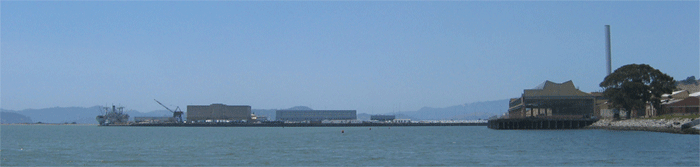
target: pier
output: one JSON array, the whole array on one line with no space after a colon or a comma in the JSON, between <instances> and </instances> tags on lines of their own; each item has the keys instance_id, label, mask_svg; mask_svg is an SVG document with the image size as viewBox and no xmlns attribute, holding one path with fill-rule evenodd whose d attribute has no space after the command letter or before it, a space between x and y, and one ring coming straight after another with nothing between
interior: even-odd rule
<instances>
[{"instance_id":1,"label":"pier","mask_svg":"<svg viewBox=\"0 0 700 167\"><path fill-rule=\"evenodd\" d=\"M521 97L517 98L512 98L509 103L509 107L508 112L501 118L488 120L488 128L493 129L581 129L594 123L599 120L594 117L595 97L588 93L582 92L575 87L572 81L568 81L563 83L555 83L550 81L546 81L532 89L525 89Z\"/></svg>"},{"instance_id":2,"label":"pier","mask_svg":"<svg viewBox=\"0 0 700 167\"><path fill-rule=\"evenodd\" d=\"M533 118L517 118L515 119L501 119L489 120L487 124L488 128L493 129L501 130L516 129L580 129L595 123L599 119L555 119Z\"/></svg>"}]
</instances>

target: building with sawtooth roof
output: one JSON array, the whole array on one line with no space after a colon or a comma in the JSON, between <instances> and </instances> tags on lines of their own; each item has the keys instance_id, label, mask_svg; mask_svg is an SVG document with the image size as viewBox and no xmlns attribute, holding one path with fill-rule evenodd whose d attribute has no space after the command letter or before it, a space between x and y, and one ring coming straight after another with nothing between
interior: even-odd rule
<instances>
[{"instance_id":1,"label":"building with sawtooth roof","mask_svg":"<svg viewBox=\"0 0 700 167\"><path fill-rule=\"evenodd\" d=\"M532 89L525 89L521 97L517 98L512 98L510 101L508 113L510 118L520 118L533 117L559 119L574 119L587 118L594 115L595 99L593 95L581 91L576 88L571 80L563 83L556 83L549 81L545 81L545 82Z\"/></svg>"}]
</instances>

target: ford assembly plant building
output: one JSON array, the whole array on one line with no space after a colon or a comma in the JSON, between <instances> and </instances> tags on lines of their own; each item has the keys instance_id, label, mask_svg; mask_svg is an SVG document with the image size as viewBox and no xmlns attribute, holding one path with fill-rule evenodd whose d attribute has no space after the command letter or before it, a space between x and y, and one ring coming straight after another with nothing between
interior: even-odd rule
<instances>
[{"instance_id":1,"label":"ford assembly plant building","mask_svg":"<svg viewBox=\"0 0 700 167\"><path fill-rule=\"evenodd\" d=\"M299 122L305 121L316 122L320 122L323 120L357 120L356 110L276 110L276 119L280 121Z\"/></svg>"},{"instance_id":2,"label":"ford assembly plant building","mask_svg":"<svg viewBox=\"0 0 700 167\"><path fill-rule=\"evenodd\" d=\"M221 122L244 121L250 121L251 117L251 106L243 105L236 105L232 106L221 104L213 104L209 105L187 105L187 122Z\"/></svg>"}]
</instances>

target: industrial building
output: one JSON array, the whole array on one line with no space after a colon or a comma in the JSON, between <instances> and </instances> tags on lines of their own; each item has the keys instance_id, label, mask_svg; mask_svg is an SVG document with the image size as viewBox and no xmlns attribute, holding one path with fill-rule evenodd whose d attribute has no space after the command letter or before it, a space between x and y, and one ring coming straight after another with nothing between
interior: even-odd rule
<instances>
[{"instance_id":1,"label":"industrial building","mask_svg":"<svg viewBox=\"0 0 700 167\"><path fill-rule=\"evenodd\" d=\"M395 119L395 115L371 115L370 118L370 120L374 120L384 122L389 122L394 120Z\"/></svg>"},{"instance_id":2,"label":"industrial building","mask_svg":"<svg viewBox=\"0 0 700 167\"><path fill-rule=\"evenodd\" d=\"M663 95L668 99L663 100L661 104L662 110L657 113L653 116L662 115L696 115L700 114L700 92L696 92L691 94L685 90L680 91L676 91L669 95Z\"/></svg>"},{"instance_id":3,"label":"industrial building","mask_svg":"<svg viewBox=\"0 0 700 167\"><path fill-rule=\"evenodd\" d=\"M356 120L357 118L356 110L276 110L276 119L280 121L293 122L302 122L306 121L311 122L320 122L324 120Z\"/></svg>"},{"instance_id":4,"label":"industrial building","mask_svg":"<svg viewBox=\"0 0 700 167\"><path fill-rule=\"evenodd\" d=\"M660 109L653 107L651 102L647 102L644 110L640 110L636 112L631 112L623 110L617 110L610 107L611 103L607 102L606 98L602 97L602 93L596 92L590 93L596 96L596 113L595 115L601 118L613 118L613 113L619 113L619 117L627 117L627 114L630 114L630 117L642 117L647 118L665 115L695 115L700 114L700 92L691 93L687 90L679 90L668 94L663 94L661 97Z\"/></svg>"},{"instance_id":5,"label":"industrial building","mask_svg":"<svg viewBox=\"0 0 700 167\"><path fill-rule=\"evenodd\" d=\"M508 115L509 118L517 118L536 117L545 118L568 119L578 119L593 116L595 105L595 99L592 95L576 89L572 81L568 81L560 84L549 81L547 81L532 89L526 89L520 98L514 98L510 100Z\"/></svg>"},{"instance_id":6,"label":"industrial building","mask_svg":"<svg viewBox=\"0 0 700 167\"><path fill-rule=\"evenodd\" d=\"M222 104L213 104L209 105L187 105L187 121L190 122L247 122L251 120L251 106L243 105L235 105L231 106Z\"/></svg>"}]
</instances>

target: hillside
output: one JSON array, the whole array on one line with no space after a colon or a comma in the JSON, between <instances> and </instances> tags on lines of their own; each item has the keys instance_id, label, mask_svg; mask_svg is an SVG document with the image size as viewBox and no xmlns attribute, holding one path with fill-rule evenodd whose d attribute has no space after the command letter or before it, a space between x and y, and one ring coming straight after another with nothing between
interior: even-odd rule
<instances>
[{"instance_id":1,"label":"hillside","mask_svg":"<svg viewBox=\"0 0 700 167\"><path fill-rule=\"evenodd\" d=\"M2 111L4 112L0 112L0 123L5 124L24 123L32 123L32 121L30 117L21 114L10 112L6 112Z\"/></svg>"},{"instance_id":2,"label":"hillside","mask_svg":"<svg viewBox=\"0 0 700 167\"><path fill-rule=\"evenodd\" d=\"M677 87L677 89L690 91L689 92L691 93L698 92L700 92L700 80L696 80L695 76L691 76L689 77L688 77L684 80L676 81Z\"/></svg>"},{"instance_id":3,"label":"hillside","mask_svg":"<svg viewBox=\"0 0 700 167\"><path fill-rule=\"evenodd\" d=\"M679 84L677 85L677 89L686 90L690 92L690 93L699 92L700 92L700 84L696 83L694 84Z\"/></svg>"},{"instance_id":4,"label":"hillside","mask_svg":"<svg viewBox=\"0 0 700 167\"><path fill-rule=\"evenodd\" d=\"M7 112L11 113L15 113L29 117L29 121L34 123L38 122L49 123L58 123L75 122L81 124L96 124L95 116L103 114L100 106L94 106L92 107L56 107L40 109L28 109L16 111L12 110L2 110L3 113ZM127 110L127 115L128 113L132 121L134 117L149 116L173 116L170 112L166 110L158 110L145 113L139 112L135 110Z\"/></svg>"},{"instance_id":5,"label":"hillside","mask_svg":"<svg viewBox=\"0 0 700 167\"><path fill-rule=\"evenodd\" d=\"M447 120L452 119L456 120L467 119L485 119L494 115L499 115L506 111L508 106L508 100L502 100L472 103L441 108L424 107L417 111L406 111L390 113L382 113L396 115L396 119L429 120ZM95 116L103 114L100 106L95 106L91 107L58 107L39 109L28 109L16 111L10 110L2 110L3 114L3 122L17 122L13 120L20 120L20 122L68 123L75 122L81 124L96 124ZM134 117L155 116L162 116L167 117L172 116L172 113L166 110L158 110L144 113L134 110L127 110L127 114L129 114L132 121ZM252 109L251 112L261 116L267 116L269 120L275 120L276 109ZM358 113L358 120L369 120L369 114L363 113ZM289 109L312 109L304 106L296 106ZM5 112L10 113L16 113L10 115L5 118ZM186 113L182 116L186 120ZM21 117L25 115L26 119Z\"/></svg>"},{"instance_id":6,"label":"hillside","mask_svg":"<svg viewBox=\"0 0 700 167\"><path fill-rule=\"evenodd\" d=\"M28 109L16 111L8 110L2 110L8 112L12 112L28 116L35 122L54 123L76 122L79 123L88 123L85 121L87 118L91 118L92 122L89 123L95 123L95 118L100 112L100 107L96 106L87 108L83 107L56 107L40 109Z\"/></svg>"},{"instance_id":7,"label":"hillside","mask_svg":"<svg viewBox=\"0 0 700 167\"><path fill-rule=\"evenodd\" d=\"M398 115L402 114L419 120L455 120L478 119L486 119L489 117L496 115L500 115L506 112L508 108L508 98L503 100L490 101L482 102L478 102L452 106L442 108L438 108L424 107L416 111L405 111L393 113L386 113L389 114L393 114Z\"/></svg>"}]
</instances>

